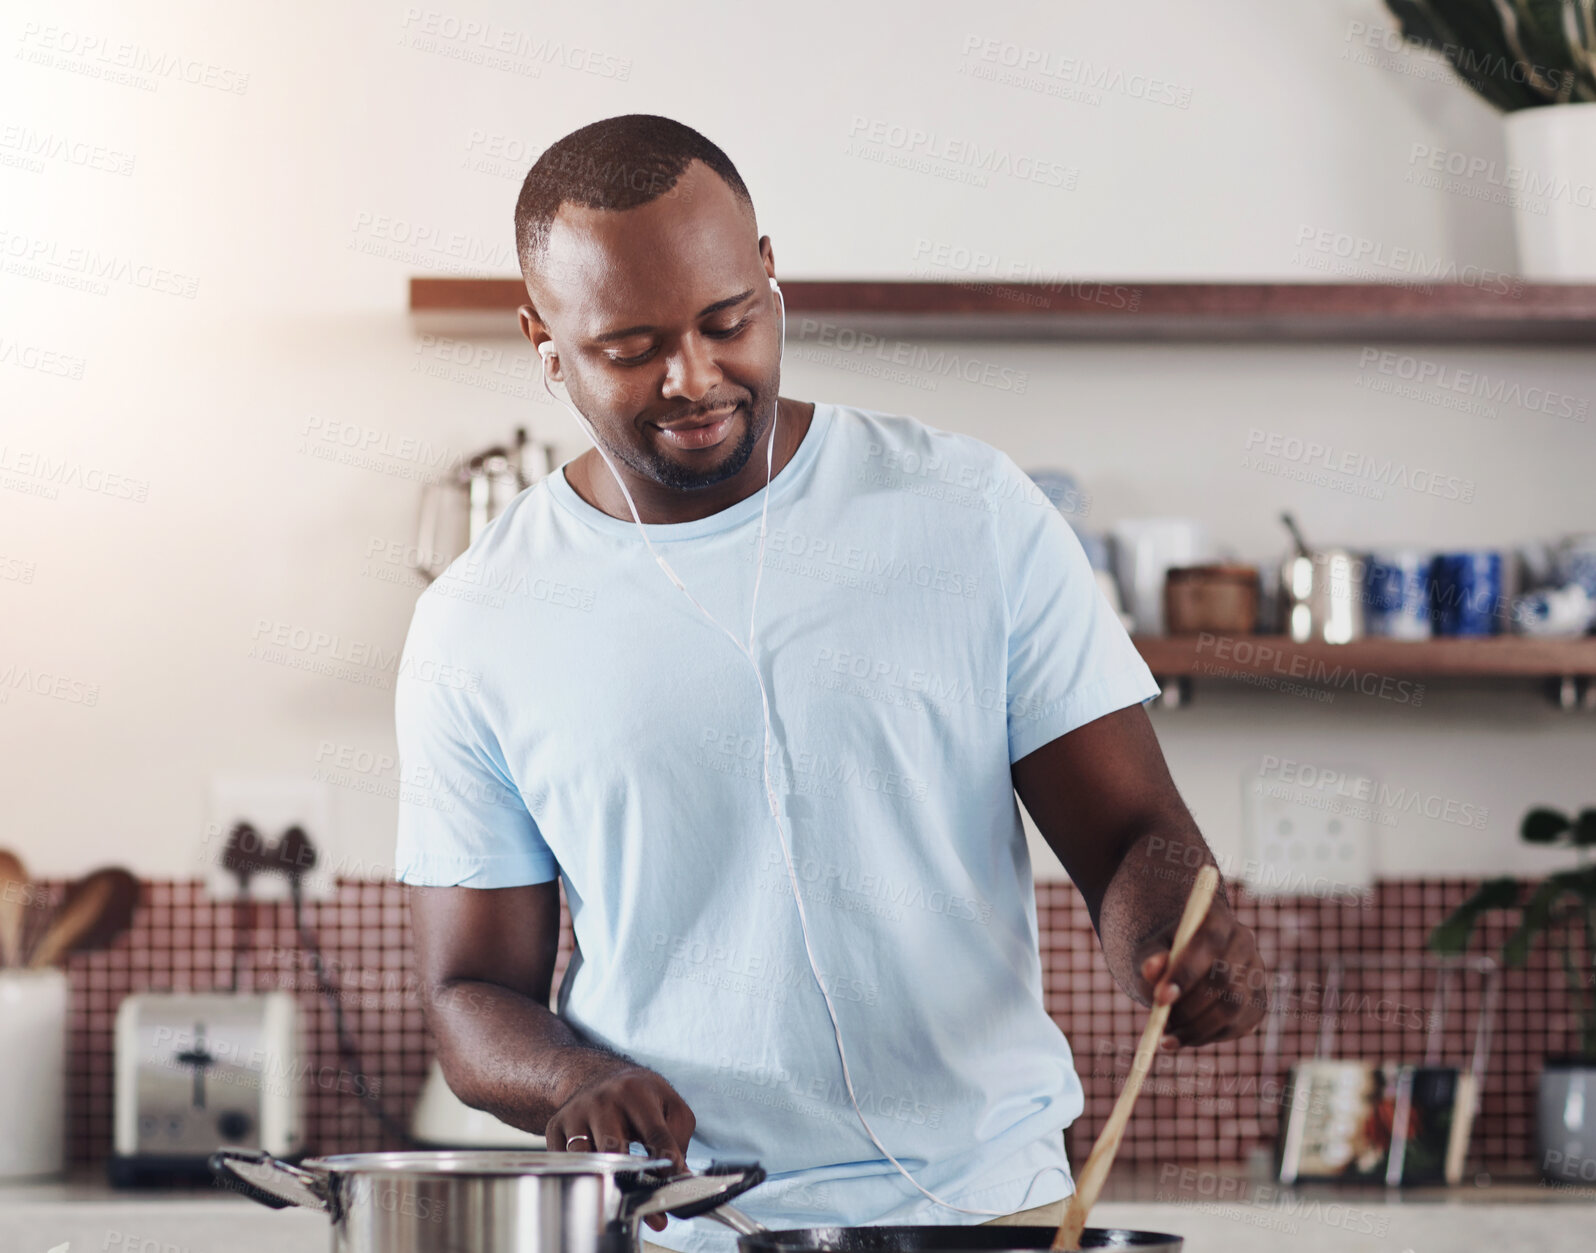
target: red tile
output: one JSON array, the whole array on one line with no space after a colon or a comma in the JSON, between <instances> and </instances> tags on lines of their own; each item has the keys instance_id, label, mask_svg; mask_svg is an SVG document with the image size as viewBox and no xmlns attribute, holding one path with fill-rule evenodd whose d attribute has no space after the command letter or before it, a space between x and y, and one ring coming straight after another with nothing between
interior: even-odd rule
<instances>
[{"instance_id":1,"label":"red tile","mask_svg":"<svg viewBox=\"0 0 1596 1253\"><path fill-rule=\"evenodd\" d=\"M1434 977L1415 970L1348 973L1339 1000L1301 995L1319 953L1422 955L1428 927L1476 886L1460 880L1383 883L1367 908L1293 897L1255 899L1237 884L1229 889L1240 916L1256 929L1261 950L1278 970L1290 962L1299 972L1277 1053L1266 1052L1262 1036L1159 1060L1118 1154L1121 1162L1235 1165L1273 1137L1284 1070L1296 1057L1313 1054L1324 1016L1334 1020L1334 1055L1422 1060L1426 1032L1413 1026L1407 1009L1428 1015ZM68 967L74 990L69 1065L70 1152L75 1161L96 1161L108 1154L111 1130L111 1042L116 1006L130 990L228 987L235 935L233 906L209 900L200 881L147 882L135 924L112 951L73 956ZM385 1104L404 1123L432 1056L409 947L403 885L344 880L335 900L308 903L305 921L323 945L327 971L368 1072L380 1078ZM1105 968L1085 909L1068 883L1043 883L1036 888L1045 1002L1070 1040L1086 1091L1086 1113L1067 1133L1071 1153L1083 1160L1128 1071L1144 1012L1121 992ZM1541 1059L1572 1047L1572 1027L1560 970L1544 945L1525 968L1505 975L1468 1169L1507 1173L1531 1170L1533 1110ZM343 1069L330 1012L318 992L287 904L258 904L247 930L240 985L246 989L293 988L303 1011L311 1065ZM307 1089L308 1136L320 1153L394 1148L357 1096L315 1083ZM1454 991L1442 1037L1443 1061L1467 1064L1481 989L1467 976ZM1476 952L1490 952L1508 935L1507 917L1487 916ZM557 979L573 953L568 911L563 910ZM48 901L58 902L65 883L44 884Z\"/></svg>"}]
</instances>

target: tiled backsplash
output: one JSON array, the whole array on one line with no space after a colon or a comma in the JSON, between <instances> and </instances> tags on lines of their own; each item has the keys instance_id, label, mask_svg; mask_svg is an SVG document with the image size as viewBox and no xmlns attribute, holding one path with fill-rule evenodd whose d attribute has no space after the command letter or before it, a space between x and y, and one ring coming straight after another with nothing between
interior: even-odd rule
<instances>
[{"instance_id":1,"label":"tiled backsplash","mask_svg":"<svg viewBox=\"0 0 1596 1253\"><path fill-rule=\"evenodd\" d=\"M1235 885L1229 889L1272 967L1303 972L1281 996L1274 1047L1264 1030L1243 1041L1162 1057L1148 1081L1119 1153L1120 1162L1230 1165L1271 1142L1285 1065L1314 1051L1326 1011L1335 1014L1334 1057L1423 1061L1436 975L1420 964L1428 928L1476 885L1461 879L1384 882L1366 905L1304 897L1253 899ZM208 899L198 881L146 882L134 927L109 950L70 958L73 989L69 1069L69 1153L76 1162L97 1162L109 1155L112 1132L113 1025L117 1005L132 990L216 990L229 986L235 939L233 906ZM306 921L319 940L366 1070L388 1108L406 1124L431 1054L410 955L403 886L344 880L336 900L307 904ZM1043 883L1038 888L1038 919L1048 1008L1070 1040L1087 1094L1086 1113L1068 1133L1072 1160L1082 1161L1120 1086L1145 1013L1117 988L1104 965L1085 910L1069 883ZM1543 1057L1569 1052L1573 1043L1560 967L1543 945L1524 969L1504 972L1487 1077L1470 1151L1470 1170L1523 1175L1532 1169L1534 1088ZM241 988L297 988L311 1052L307 1137L316 1152L352 1152L395 1147L347 1080L326 1002L318 993L287 904L259 904L247 933ZM1478 977L1460 976L1447 1006L1439 1061L1468 1065L1481 990ZM1319 969L1334 955L1402 958L1393 971L1349 974L1338 996L1327 998ZM1507 932L1506 915L1492 915L1483 928L1481 952L1493 952ZM560 972L571 946L568 923L562 931ZM44 888L57 897L65 885L52 881Z\"/></svg>"}]
</instances>

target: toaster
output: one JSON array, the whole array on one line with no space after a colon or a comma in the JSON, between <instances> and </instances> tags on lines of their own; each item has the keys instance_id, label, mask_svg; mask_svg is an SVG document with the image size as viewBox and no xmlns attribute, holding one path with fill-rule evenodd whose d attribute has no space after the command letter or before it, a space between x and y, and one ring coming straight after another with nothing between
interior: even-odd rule
<instances>
[{"instance_id":1,"label":"toaster","mask_svg":"<svg viewBox=\"0 0 1596 1253\"><path fill-rule=\"evenodd\" d=\"M107 1167L111 1182L120 1186L166 1182L181 1178L209 1178L208 1157L221 1146L260 1149L289 1160L303 1156L304 1071L297 1006L292 992L273 991L258 993L141 993L128 996L119 1006L115 1028L114 1150Z\"/></svg>"}]
</instances>

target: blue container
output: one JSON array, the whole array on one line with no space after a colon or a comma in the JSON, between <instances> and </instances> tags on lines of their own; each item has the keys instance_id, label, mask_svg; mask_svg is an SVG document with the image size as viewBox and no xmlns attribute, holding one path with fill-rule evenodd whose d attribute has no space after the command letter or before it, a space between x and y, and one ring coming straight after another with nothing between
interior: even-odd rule
<instances>
[{"instance_id":1,"label":"blue container","mask_svg":"<svg viewBox=\"0 0 1596 1253\"><path fill-rule=\"evenodd\" d=\"M1087 556L1092 570L1113 573L1112 555L1108 537L1101 533L1077 530L1076 534Z\"/></svg>"},{"instance_id":2,"label":"blue container","mask_svg":"<svg viewBox=\"0 0 1596 1253\"><path fill-rule=\"evenodd\" d=\"M1496 634L1500 628L1503 587L1501 553L1480 551L1436 555L1431 566L1431 618L1434 634L1438 636L1484 636Z\"/></svg>"},{"instance_id":3,"label":"blue container","mask_svg":"<svg viewBox=\"0 0 1596 1253\"><path fill-rule=\"evenodd\" d=\"M1430 585L1433 554L1411 548L1372 551L1365 566L1365 632L1370 635L1402 639L1425 639L1431 636L1431 606Z\"/></svg>"},{"instance_id":4,"label":"blue container","mask_svg":"<svg viewBox=\"0 0 1596 1253\"><path fill-rule=\"evenodd\" d=\"M1555 559L1555 567L1558 584L1580 584L1591 597L1596 598L1596 533L1579 536L1571 536L1559 546Z\"/></svg>"}]
</instances>

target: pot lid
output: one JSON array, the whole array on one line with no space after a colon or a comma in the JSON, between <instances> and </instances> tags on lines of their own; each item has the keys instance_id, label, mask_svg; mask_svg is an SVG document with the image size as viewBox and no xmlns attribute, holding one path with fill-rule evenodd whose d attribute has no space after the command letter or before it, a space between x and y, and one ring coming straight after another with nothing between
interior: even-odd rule
<instances>
[{"instance_id":1,"label":"pot lid","mask_svg":"<svg viewBox=\"0 0 1596 1253\"><path fill-rule=\"evenodd\" d=\"M653 1171L672 1172L672 1161L638 1154L549 1152L533 1150L449 1150L445 1151L407 1151L343 1154L309 1159L300 1164L306 1169L331 1174L354 1173L395 1173L453 1176L575 1175L593 1174L614 1175Z\"/></svg>"}]
</instances>

